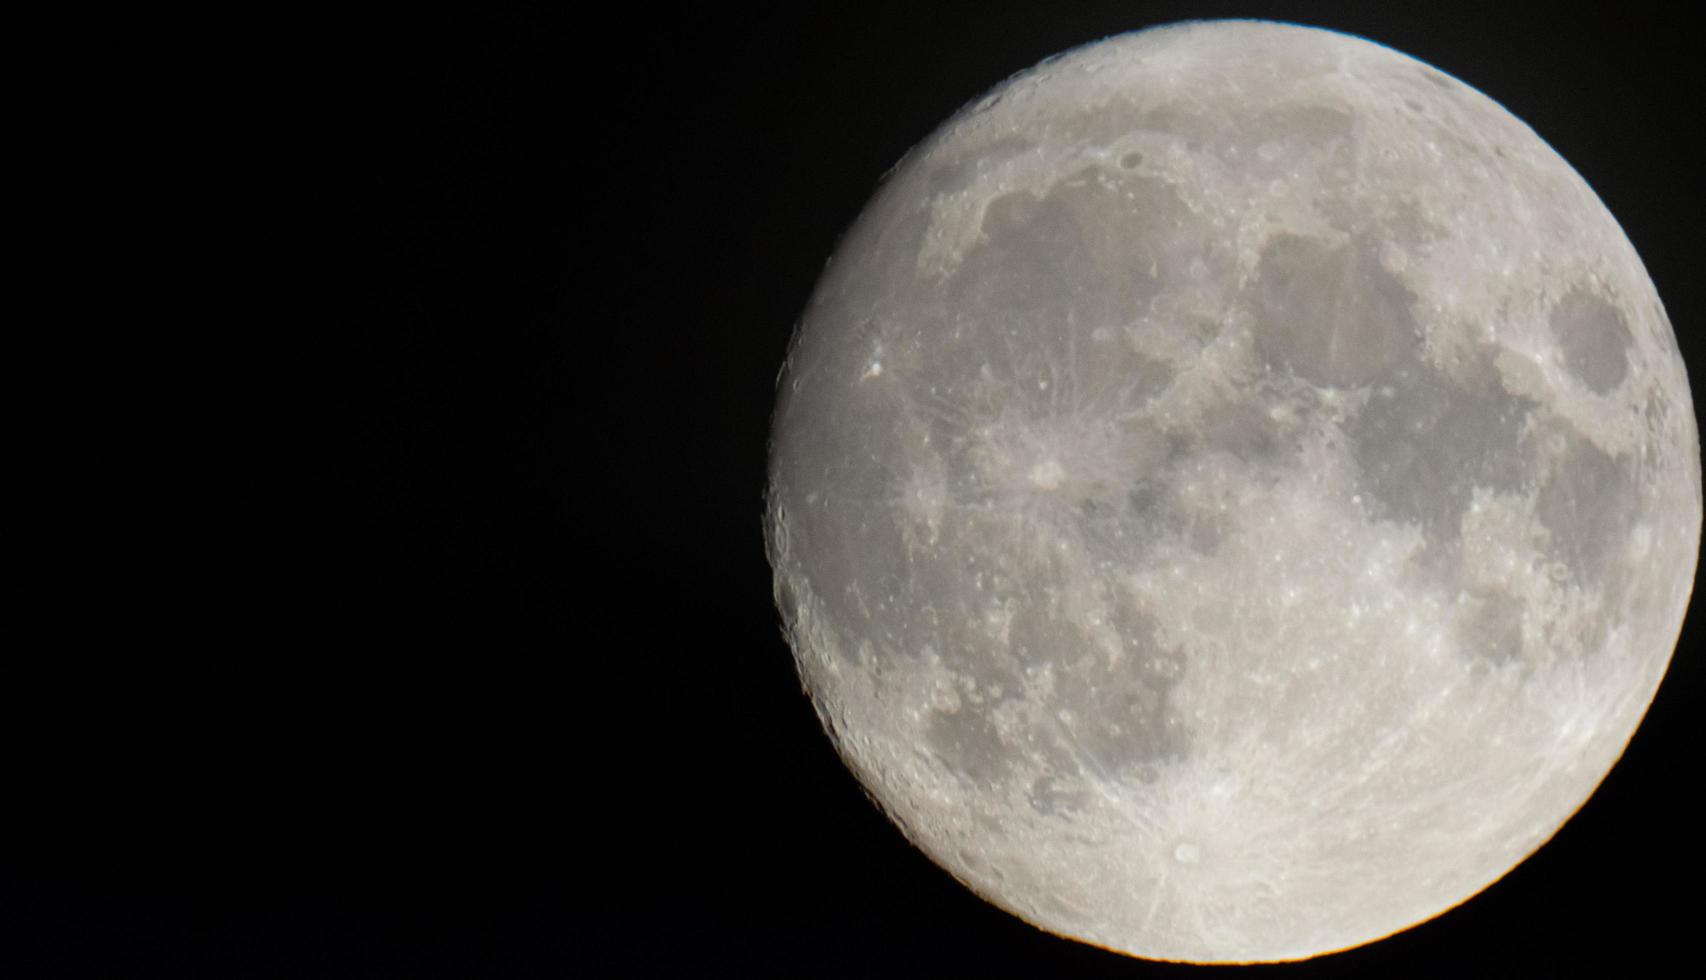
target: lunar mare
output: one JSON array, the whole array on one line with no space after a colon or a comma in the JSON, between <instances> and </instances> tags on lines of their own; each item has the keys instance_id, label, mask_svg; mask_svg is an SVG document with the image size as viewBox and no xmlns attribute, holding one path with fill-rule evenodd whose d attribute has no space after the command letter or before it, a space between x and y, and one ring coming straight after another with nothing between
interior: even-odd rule
<instances>
[{"instance_id":1,"label":"lunar mare","mask_svg":"<svg viewBox=\"0 0 1706 980\"><path fill-rule=\"evenodd\" d=\"M1332 32L1259 22L1202 22L1116 37L1047 61L963 110L900 162L841 243L802 320L779 381L765 527L780 609L804 685L845 762L912 842L984 898L1050 931L1145 958L1210 962L1298 959L1371 941L1434 916L1485 888L1546 841L1595 789L1636 729L1669 662L1692 586L1701 522L1700 456L1689 388L1671 327L1638 256L1593 192L1538 136L1483 94L1392 49Z\"/></svg>"}]
</instances>

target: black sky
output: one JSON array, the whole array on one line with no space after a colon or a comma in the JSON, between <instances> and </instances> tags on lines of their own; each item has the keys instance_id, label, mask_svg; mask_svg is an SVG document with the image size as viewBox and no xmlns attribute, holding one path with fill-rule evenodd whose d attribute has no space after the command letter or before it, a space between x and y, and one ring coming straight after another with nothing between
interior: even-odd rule
<instances>
[{"instance_id":1,"label":"black sky","mask_svg":"<svg viewBox=\"0 0 1706 980\"><path fill-rule=\"evenodd\" d=\"M13 831L0 859L0 975L9 977L1156 976L1187 970L1143 963L1046 936L977 900L905 844L843 770L802 696L773 611L759 523L768 412L785 343L825 260L884 172L949 114L999 80L1058 51L1129 29L1196 17L1256 16L1348 30L1419 57L1493 96L1539 132L1595 186L1646 261L1698 383L1703 383L1698 42L1680 21L1621 8L1605 17L1546 19L1480 4L1126 3L651 7L595 14L426 13L306 20L284 93L290 139L276 162L303 199L288 332L235 345L259 361L286 425L270 475L240 507L173 506L170 559L122 581L91 574L69 585L125 625L122 654L58 650L12 681L6 803ZM1694 946L1702 855L1692 784L1700 771L1701 635L1691 619L1669 679L1629 752L1588 806L1543 851L1463 909L1389 941L1329 959L1257 972L1331 976L1566 976L1687 956Z\"/></svg>"}]
</instances>

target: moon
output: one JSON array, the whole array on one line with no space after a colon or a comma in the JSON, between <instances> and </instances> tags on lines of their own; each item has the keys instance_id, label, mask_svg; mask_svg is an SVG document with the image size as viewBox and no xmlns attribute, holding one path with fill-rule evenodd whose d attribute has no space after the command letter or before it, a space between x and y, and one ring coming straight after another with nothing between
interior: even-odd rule
<instances>
[{"instance_id":1,"label":"moon","mask_svg":"<svg viewBox=\"0 0 1706 980\"><path fill-rule=\"evenodd\" d=\"M896 165L838 247L800 322L778 381L764 526L777 603L805 690L846 765L910 841L981 897L1047 931L1141 958L1212 963L1302 959L1371 942L1438 915L1486 888L1547 841L1592 793L1623 751L1664 676L1691 592L1702 518L1700 451L1689 386L1669 320L1638 255L1593 191L1539 136L1485 95L1414 59L1358 37L1265 21L1180 24L1111 38L1042 62L965 107Z\"/></svg>"}]
</instances>

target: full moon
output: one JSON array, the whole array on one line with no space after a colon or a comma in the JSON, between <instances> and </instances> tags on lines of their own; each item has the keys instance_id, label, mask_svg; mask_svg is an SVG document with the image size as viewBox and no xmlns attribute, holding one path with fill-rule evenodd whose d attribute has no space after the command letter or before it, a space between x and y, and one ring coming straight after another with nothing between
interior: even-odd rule
<instances>
[{"instance_id":1,"label":"full moon","mask_svg":"<svg viewBox=\"0 0 1706 980\"><path fill-rule=\"evenodd\" d=\"M764 526L778 604L804 686L844 762L910 841L981 897L1047 931L1142 958L1203 962L1289 961L1367 943L1436 916L1486 888L1548 840L1596 788L1630 740L1666 671L1692 588L1702 516L1700 453L1687 378L1668 318L1633 247L1591 189L1540 137L1487 96L1410 57L1343 33L1234 20L1176 25L1108 39L1045 61L964 108L900 161L839 245L800 322L779 379Z\"/></svg>"}]
</instances>

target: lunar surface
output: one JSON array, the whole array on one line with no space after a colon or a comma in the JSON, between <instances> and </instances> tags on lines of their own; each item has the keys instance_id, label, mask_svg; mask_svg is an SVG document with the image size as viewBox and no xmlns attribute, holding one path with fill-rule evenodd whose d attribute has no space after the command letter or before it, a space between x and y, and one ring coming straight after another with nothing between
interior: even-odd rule
<instances>
[{"instance_id":1,"label":"lunar surface","mask_svg":"<svg viewBox=\"0 0 1706 980\"><path fill-rule=\"evenodd\" d=\"M1700 455L1688 384L1668 318L1633 247L1586 183L1530 129L1471 87L1383 46L1331 32L1260 22L1203 22L1116 37L1046 61L965 108L898 164L841 243L805 312L779 380L765 527L777 598L804 685L845 763L910 840L979 895L1045 930L1141 957L1205 962L1293 960L1369 942L1439 914L1485 888L1545 842L1590 795L1626 746L1664 674L1692 588L1701 521Z\"/></svg>"}]
</instances>

